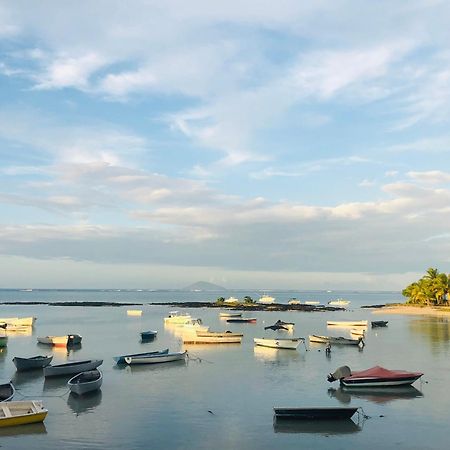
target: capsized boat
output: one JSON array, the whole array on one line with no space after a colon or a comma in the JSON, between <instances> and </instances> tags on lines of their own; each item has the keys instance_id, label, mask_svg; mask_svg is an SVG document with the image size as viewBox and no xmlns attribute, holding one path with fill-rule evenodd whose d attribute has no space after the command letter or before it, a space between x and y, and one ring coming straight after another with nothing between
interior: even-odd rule
<instances>
[{"instance_id":1,"label":"capsized boat","mask_svg":"<svg viewBox=\"0 0 450 450\"><path fill-rule=\"evenodd\" d=\"M15 393L15 388L11 381L8 382L0 383L0 402L6 402L12 399ZM1 408L0 406L0 410L1 412Z\"/></svg>"},{"instance_id":2,"label":"capsized boat","mask_svg":"<svg viewBox=\"0 0 450 450\"><path fill-rule=\"evenodd\" d=\"M28 358L14 357L13 362L16 367L17 371L24 371L42 368L50 364L54 356L36 356Z\"/></svg>"},{"instance_id":3,"label":"capsized boat","mask_svg":"<svg viewBox=\"0 0 450 450\"><path fill-rule=\"evenodd\" d=\"M164 354L157 354L142 356L129 356L125 357L126 363L130 365L141 364L147 364L164 363L177 361L185 359L187 355L187 351L182 352L175 352Z\"/></svg>"},{"instance_id":4,"label":"capsized boat","mask_svg":"<svg viewBox=\"0 0 450 450\"><path fill-rule=\"evenodd\" d=\"M369 321L365 320L361 320L359 321L327 321L327 326L347 327L358 327L360 326L367 327Z\"/></svg>"},{"instance_id":5,"label":"capsized boat","mask_svg":"<svg viewBox=\"0 0 450 450\"><path fill-rule=\"evenodd\" d=\"M16 401L5 403L0 406L0 427L5 427L29 424L34 423L43 422L48 412L48 410L44 408L42 402L34 400L35 401Z\"/></svg>"},{"instance_id":6,"label":"capsized boat","mask_svg":"<svg viewBox=\"0 0 450 450\"><path fill-rule=\"evenodd\" d=\"M33 326L36 319L35 317L25 317L21 318L17 317L11 317L9 318L0 318L0 325L3 324L14 326L26 326L30 327Z\"/></svg>"},{"instance_id":7,"label":"capsized boat","mask_svg":"<svg viewBox=\"0 0 450 450\"><path fill-rule=\"evenodd\" d=\"M286 322L279 320L277 320L274 324L270 326L264 327L265 330L270 329L275 331L276 330L282 330L289 331L293 331L295 326L295 323L290 322Z\"/></svg>"},{"instance_id":8,"label":"capsized boat","mask_svg":"<svg viewBox=\"0 0 450 450\"><path fill-rule=\"evenodd\" d=\"M69 346L81 344L82 336L75 334L68 334L70 335L57 336L53 336L37 337L38 343L48 345L65 347Z\"/></svg>"},{"instance_id":9,"label":"capsized boat","mask_svg":"<svg viewBox=\"0 0 450 450\"><path fill-rule=\"evenodd\" d=\"M316 335L311 335L310 334L309 339L310 342L331 344L336 345L334 344L341 345L358 345L363 342L361 338L356 339L341 337L326 336Z\"/></svg>"},{"instance_id":10,"label":"capsized boat","mask_svg":"<svg viewBox=\"0 0 450 450\"><path fill-rule=\"evenodd\" d=\"M71 375L95 369L103 363L103 360L81 360L79 361L70 361L66 363L55 365L50 365L44 368L44 377Z\"/></svg>"},{"instance_id":11,"label":"capsized boat","mask_svg":"<svg viewBox=\"0 0 450 450\"><path fill-rule=\"evenodd\" d=\"M147 352L132 354L130 354L118 356L113 357L114 361L119 365L122 364L126 364L125 358L128 357L141 357L151 355L160 354L168 354L169 350L168 348L163 350L157 351Z\"/></svg>"},{"instance_id":12,"label":"capsized boat","mask_svg":"<svg viewBox=\"0 0 450 450\"><path fill-rule=\"evenodd\" d=\"M348 366L341 366L333 373L328 375L327 380L331 382L338 380L340 381L341 385L349 388L368 387L398 386L409 385L421 377L424 373L416 372L410 372L402 370L392 370L386 369L380 366L375 366L364 371L352 372Z\"/></svg>"},{"instance_id":13,"label":"capsized boat","mask_svg":"<svg viewBox=\"0 0 450 450\"><path fill-rule=\"evenodd\" d=\"M275 407L274 410L275 416L277 420L284 419L309 420L343 420L350 419L357 410L359 408L331 407L307 408L285 408Z\"/></svg>"},{"instance_id":14,"label":"capsized boat","mask_svg":"<svg viewBox=\"0 0 450 450\"><path fill-rule=\"evenodd\" d=\"M301 342L305 342L303 338L254 338L255 345L272 348L283 349L290 349L294 350L298 347Z\"/></svg>"},{"instance_id":15,"label":"capsized boat","mask_svg":"<svg viewBox=\"0 0 450 450\"><path fill-rule=\"evenodd\" d=\"M76 375L70 379L67 383L69 387L70 391L76 394L81 395L100 389L103 379L103 375L101 371L97 369L93 369L95 370L85 371Z\"/></svg>"},{"instance_id":16,"label":"capsized boat","mask_svg":"<svg viewBox=\"0 0 450 450\"><path fill-rule=\"evenodd\" d=\"M235 318L231 318L227 319L227 322L230 323L256 323L257 319L255 318L247 318L237 317Z\"/></svg>"}]
</instances>

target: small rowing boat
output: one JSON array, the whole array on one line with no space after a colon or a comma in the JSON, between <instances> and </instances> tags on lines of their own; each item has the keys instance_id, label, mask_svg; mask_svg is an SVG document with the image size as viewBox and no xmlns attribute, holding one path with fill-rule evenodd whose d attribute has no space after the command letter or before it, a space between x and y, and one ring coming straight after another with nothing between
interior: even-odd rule
<instances>
[{"instance_id":1,"label":"small rowing boat","mask_svg":"<svg viewBox=\"0 0 450 450\"><path fill-rule=\"evenodd\" d=\"M236 317L238 318L233 318L227 319L227 322L230 323L256 323L257 319L255 318L240 318Z\"/></svg>"},{"instance_id":2,"label":"small rowing boat","mask_svg":"<svg viewBox=\"0 0 450 450\"><path fill-rule=\"evenodd\" d=\"M217 332L213 331L206 331L208 332L202 331L197 331L197 336L202 337L243 337L243 333L237 333L229 331L221 332L222 331Z\"/></svg>"},{"instance_id":3,"label":"small rowing boat","mask_svg":"<svg viewBox=\"0 0 450 450\"><path fill-rule=\"evenodd\" d=\"M130 354L118 356L113 357L114 361L119 365L122 364L126 364L125 358L130 357L140 357L158 354L160 355L164 354L168 354L169 350L168 348L163 350L157 351L147 352L132 354Z\"/></svg>"},{"instance_id":4,"label":"small rowing boat","mask_svg":"<svg viewBox=\"0 0 450 450\"><path fill-rule=\"evenodd\" d=\"M300 343L305 340L302 338L273 338L275 339L267 338L254 338L255 345L272 348L283 349L289 349L296 350Z\"/></svg>"},{"instance_id":5,"label":"small rowing boat","mask_svg":"<svg viewBox=\"0 0 450 450\"><path fill-rule=\"evenodd\" d=\"M241 317L242 315L242 313L240 312L220 312L219 315L219 317L223 318L236 317Z\"/></svg>"},{"instance_id":6,"label":"small rowing boat","mask_svg":"<svg viewBox=\"0 0 450 450\"><path fill-rule=\"evenodd\" d=\"M361 320L359 321L327 321L327 326L347 327L358 327L360 326L367 327L369 321L365 320Z\"/></svg>"},{"instance_id":7,"label":"small rowing boat","mask_svg":"<svg viewBox=\"0 0 450 450\"><path fill-rule=\"evenodd\" d=\"M36 356L28 358L14 357L13 362L16 367L17 371L24 371L42 368L50 364L54 356Z\"/></svg>"},{"instance_id":8,"label":"small rowing boat","mask_svg":"<svg viewBox=\"0 0 450 450\"><path fill-rule=\"evenodd\" d=\"M387 327L388 321L372 321L371 324L372 328Z\"/></svg>"},{"instance_id":9,"label":"small rowing boat","mask_svg":"<svg viewBox=\"0 0 450 450\"><path fill-rule=\"evenodd\" d=\"M82 395L100 389L103 379L103 375L101 371L97 369L93 369L95 370L85 371L76 375L70 379L67 383L69 387L70 391L78 395Z\"/></svg>"},{"instance_id":10,"label":"small rowing boat","mask_svg":"<svg viewBox=\"0 0 450 450\"><path fill-rule=\"evenodd\" d=\"M103 363L103 360L81 360L79 361L71 361L66 363L55 365L50 365L44 368L44 377L71 375L95 369Z\"/></svg>"},{"instance_id":11,"label":"small rowing boat","mask_svg":"<svg viewBox=\"0 0 450 450\"><path fill-rule=\"evenodd\" d=\"M56 336L52 336L38 337L37 339L38 343L48 345L64 347L67 347L80 344L82 339L82 336L75 334L68 334L70 335Z\"/></svg>"},{"instance_id":12,"label":"small rowing boat","mask_svg":"<svg viewBox=\"0 0 450 450\"><path fill-rule=\"evenodd\" d=\"M153 340L157 335L157 331L150 330L148 331L144 331L140 333L141 336L141 340Z\"/></svg>"},{"instance_id":13,"label":"small rowing boat","mask_svg":"<svg viewBox=\"0 0 450 450\"><path fill-rule=\"evenodd\" d=\"M13 384L11 383L13 382L8 382L4 383L0 383L0 402L6 402L12 399L15 393L15 389Z\"/></svg>"},{"instance_id":14,"label":"small rowing boat","mask_svg":"<svg viewBox=\"0 0 450 450\"><path fill-rule=\"evenodd\" d=\"M242 340L242 336L234 335L231 333L228 335L225 333L221 335L204 333L203 332L201 336L197 334L188 334L183 336L183 343L186 344L240 344Z\"/></svg>"},{"instance_id":15,"label":"small rowing boat","mask_svg":"<svg viewBox=\"0 0 450 450\"><path fill-rule=\"evenodd\" d=\"M274 410L275 416L277 420L282 419L309 420L343 420L350 419L357 410L358 408L323 407L315 408L283 408L275 407Z\"/></svg>"},{"instance_id":16,"label":"small rowing boat","mask_svg":"<svg viewBox=\"0 0 450 450\"><path fill-rule=\"evenodd\" d=\"M362 342L362 338L354 339L342 337L323 336L317 335L311 335L310 334L309 339L310 342L331 344L336 345L334 344L341 345L358 345Z\"/></svg>"},{"instance_id":17,"label":"small rowing boat","mask_svg":"<svg viewBox=\"0 0 450 450\"><path fill-rule=\"evenodd\" d=\"M177 361L185 359L187 355L187 351L182 352L176 352L164 354L156 354L144 356L129 356L125 357L126 363L130 365L141 364L147 364L164 363Z\"/></svg>"},{"instance_id":18,"label":"small rowing boat","mask_svg":"<svg viewBox=\"0 0 450 450\"><path fill-rule=\"evenodd\" d=\"M41 401L15 401L1 404L0 409L0 427L5 427L29 424L43 422L48 412L48 410L44 408Z\"/></svg>"}]
</instances>

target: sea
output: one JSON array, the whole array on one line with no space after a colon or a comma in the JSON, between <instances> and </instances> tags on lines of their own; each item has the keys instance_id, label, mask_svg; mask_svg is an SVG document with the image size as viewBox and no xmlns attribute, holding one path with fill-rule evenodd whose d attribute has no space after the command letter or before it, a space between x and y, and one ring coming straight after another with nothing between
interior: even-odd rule
<instances>
[{"instance_id":1,"label":"sea","mask_svg":"<svg viewBox=\"0 0 450 450\"><path fill-rule=\"evenodd\" d=\"M302 301L314 300L324 303L342 297L351 302L345 311L303 312L280 312L260 311L243 314L257 318L257 323L232 324L220 318L218 308L184 308L179 310L198 318L212 330L240 331L244 334L242 344L220 345L183 345L181 328L164 326L164 317L176 307L165 304L173 302L213 301L222 296L259 298L263 291L237 291L195 292L171 290L0 290L0 317L37 317L35 326L26 332L18 333L8 332L8 346L0 350L0 380L12 380L16 388L15 400L42 400L49 413L44 423L0 429L0 446L6 449L237 449L346 449L351 448L380 449L447 449L450 396L447 386L450 370L450 325L447 317L388 315L377 309L367 309L360 306L404 302L400 292L324 291L264 291L283 303L294 297ZM44 379L42 371L17 373L12 362L14 356L26 357L52 354L54 364L83 359L102 359L103 384L101 390L85 397L68 394L67 377ZM327 375L343 364L359 371L374 366L423 372L424 376L409 388L347 391L327 381ZM331 355L326 355L323 345L310 343L307 336L314 334L350 337L349 330L326 327L327 320L389 320L387 328L368 328L364 347L332 346ZM282 423L274 419L273 407L350 407L360 408L350 422ZM164 349L173 351L188 350L187 361L145 366L116 366L112 356ZM81 347L73 349L48 348L37 343L37 336L70 334L77 333L83 336ZM306 337L305 343L296 350L273 349L254 346L253 337ZM74 301L141 303L137 306L108 306L96 307L33 305L26 302L70 302ZM278 319L296 323L293 334L263 329ZM157 338L150 342L140 342L140 331L158 330ZM127 316L127 309L142 309L142 316ZM11 306L2 302L18 302Z\"/></svg>"}]
</instances>

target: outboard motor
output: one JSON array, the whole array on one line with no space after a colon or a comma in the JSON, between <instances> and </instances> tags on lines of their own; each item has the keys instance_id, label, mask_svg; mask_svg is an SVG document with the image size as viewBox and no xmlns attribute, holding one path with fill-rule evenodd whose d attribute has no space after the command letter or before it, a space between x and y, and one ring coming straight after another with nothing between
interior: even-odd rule
<instances>
[{"instance_id":1,"label":"outboard motor","mask_svg":"<svg viewBox=\"0 0 450 450\"><path fill-rule=\"evenodd\" d=\"M341 366L334 372L329 374L327 378L328 381L331 382L347 377L351 375L351 369L347 366Z\"/></svg>"}]
</instances>

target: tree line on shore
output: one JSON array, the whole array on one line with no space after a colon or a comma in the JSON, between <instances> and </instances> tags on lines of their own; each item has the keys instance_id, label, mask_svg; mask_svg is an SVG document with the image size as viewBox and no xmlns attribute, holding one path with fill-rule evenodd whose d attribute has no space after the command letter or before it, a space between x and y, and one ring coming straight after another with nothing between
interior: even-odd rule
<instances>
[{"instance_id":1,"label":"tree line on shore","mask_svg":"<svg viewBox=\"0 0 450 450\"><path fill-rule=\"evenodd\" d=\"M436 305L436 306L449 304L450 290L450 274L440 273L438 269L434 268L429 268L424 276L417 281L410 284L402 291L403 296L408 298L407 303L411 304Z\"/></svg>"}]
</instances>

